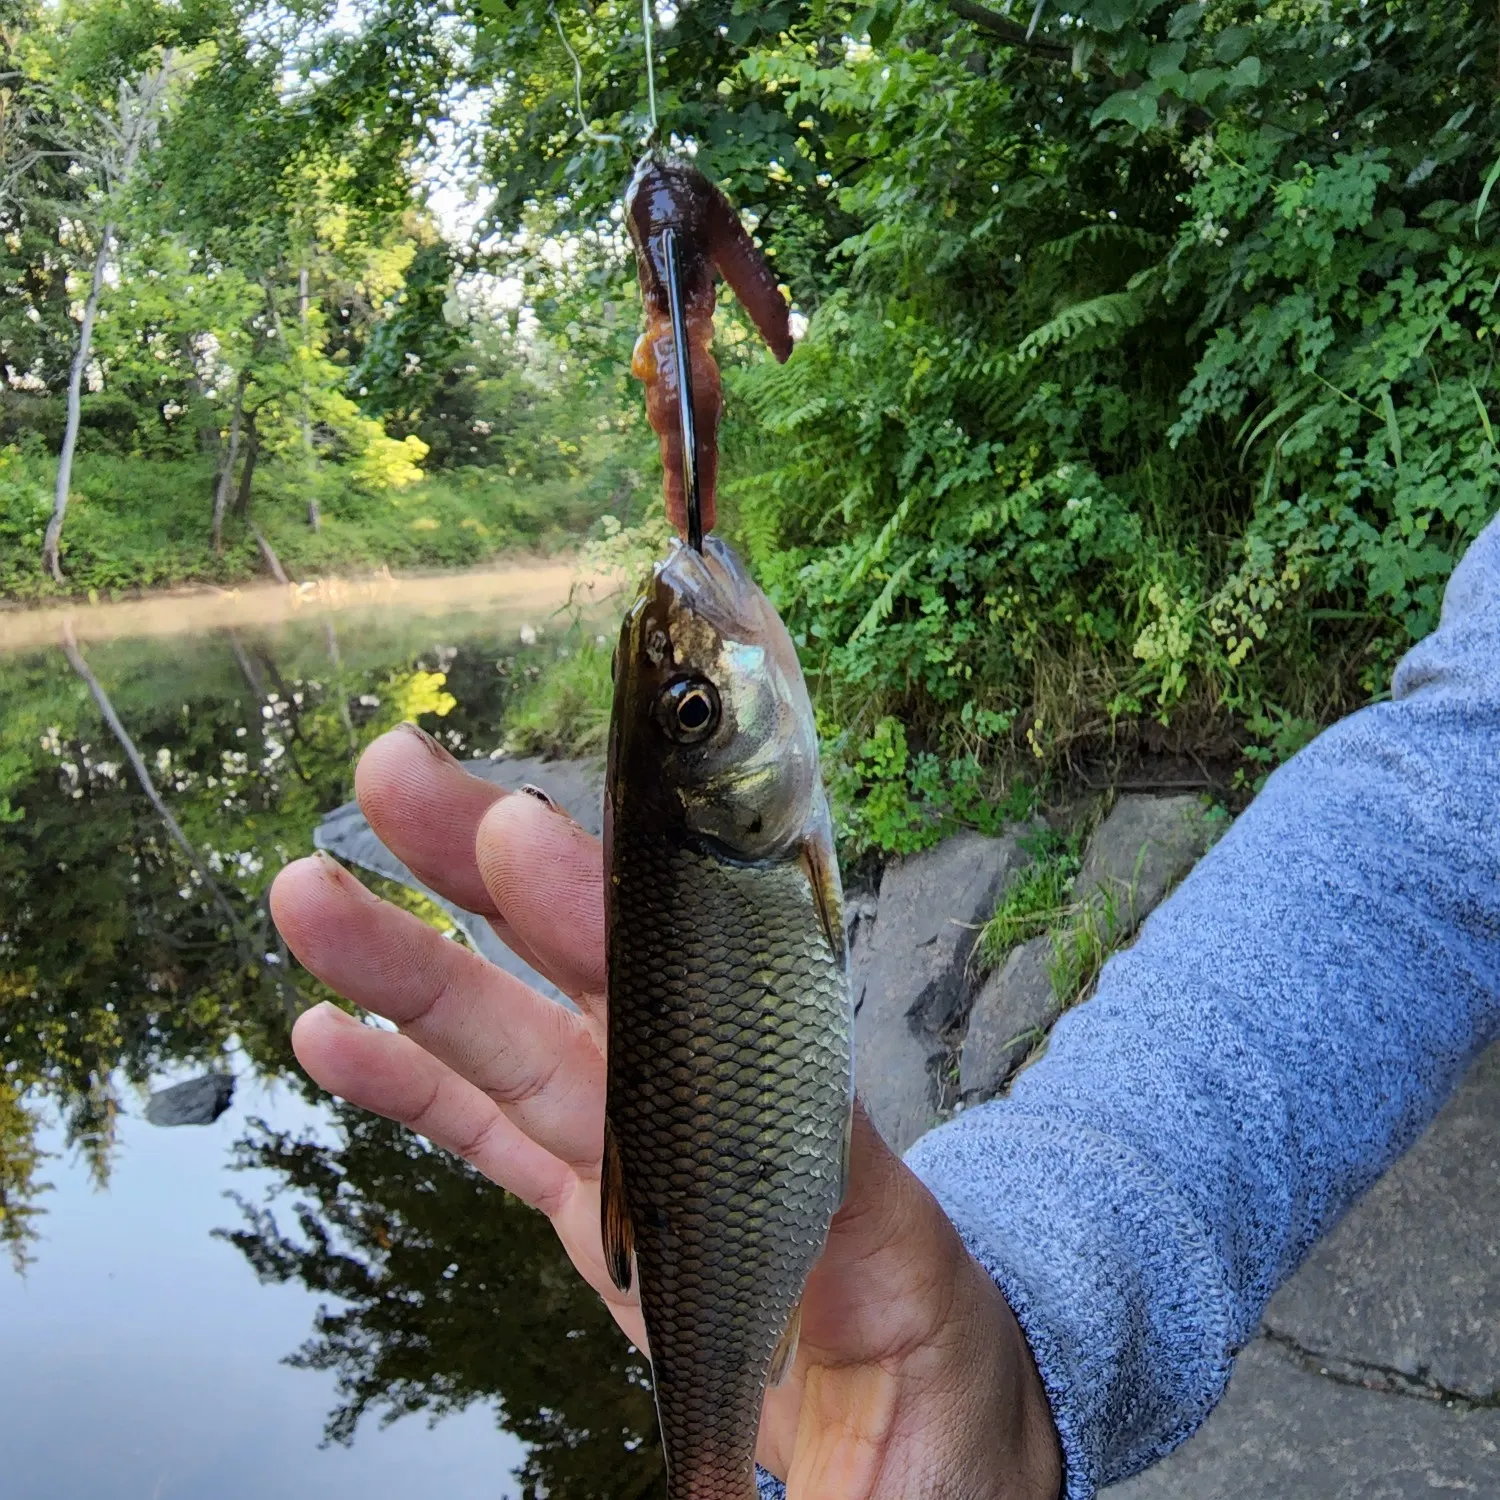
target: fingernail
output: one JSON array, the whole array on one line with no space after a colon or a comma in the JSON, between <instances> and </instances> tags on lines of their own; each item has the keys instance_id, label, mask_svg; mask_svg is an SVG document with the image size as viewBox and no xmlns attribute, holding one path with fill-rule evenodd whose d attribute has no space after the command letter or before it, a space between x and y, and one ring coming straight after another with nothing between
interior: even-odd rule
<instances>
[{"instance_id":1,"label":"fingernail","mask_svg":"<svg viewBox=\"0 0 1500 1500\"><path fill-rule=\"evenodd\" d=\"M361 1024L358 1019L331 1002L323 1001L318 1003L313 1009L327 1014L328 1018L343 1026L359 1028Z\"/></svg>"},{"instance_id":2,"label":"fingernail","mask_svg":"<svg viewBox=\"0 0 1500 1500\"><path fill-rule=\"evenodd\" d=\"M417 739L429 753L439 760L451 762L455 760L452 754L431 735L414 722L404 721L397 727L408 733Z\"/></svg>"},{"instance_id":3,"label":"fingernail","mask_svg":"<svg viewBox=\"0 0 1500 1500\"><path fill-rule=\"evenodd\" d=\"M318 860L326 875L337 884L351 894L355 894L371 903L378 903L380 898L334 858L327 850L319 848L314 851L314 858Z\"/></svg>"},{"instance_id":4,"label":"fingernail","mask_svg":"<svg viewBox=\"0 0 1500 1500\"><path fill-rule=\"evenodd\" d=\"M519 789L521 793L534 799L560 818L578 827L576 820L568 810L554 800L541 788L533 784L525 784Z\"/></svg>"}]
</instances>

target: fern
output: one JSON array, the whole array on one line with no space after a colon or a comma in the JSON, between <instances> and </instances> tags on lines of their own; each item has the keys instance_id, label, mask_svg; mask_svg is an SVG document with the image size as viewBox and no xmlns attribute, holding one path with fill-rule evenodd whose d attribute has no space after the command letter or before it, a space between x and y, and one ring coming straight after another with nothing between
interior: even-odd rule
<instances>
[{"instance_id":1,"label":"fern","mask_svg":"<svg viewBox=\"0 0 1500 1500\"><path fill-rule=\"evenodd\" d=\"M1050 349L1074 343L1086 334L1109 330L1122 333L1138 325L1146 315L1146 303L1136 291L1127 290L1100 295L1067 307L1024 337L1016 349L1017 359L1032 360Z\"/></svg>"},{"instance_id":2,"label":"fern","mask_svg":"<svg viewBox=\"0 0 1500 1500\"><path fill-rule=\"evenodd\" d=\"M1064 264L1071 264L1080 251L1086 250L1097 255L1101 249L1124 245L1155 254L1166 247L1167 241L1162 236L1140 228L1113 220L1104 220L1086 225L1070 233L1039 245L1033 253L1038 260L1054 260Z\"/></svg>"}]
</instances>

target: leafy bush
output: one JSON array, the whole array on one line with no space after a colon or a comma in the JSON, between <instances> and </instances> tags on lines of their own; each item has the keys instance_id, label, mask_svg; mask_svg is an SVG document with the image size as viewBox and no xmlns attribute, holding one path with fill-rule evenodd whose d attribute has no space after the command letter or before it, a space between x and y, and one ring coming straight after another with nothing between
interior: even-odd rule
<instances>
[{"instance_id":1,"label":"leafy bush","mask_svg":"<svg viewBox=\"0 0 1500 1500\"><path fill-rule=\"evenodd\" d=\"M390 568L415 569L470 566L515 549L551 550L576 543L598 516L598 493L574 479L519 484L492 470L456 469L394 487L360 488L340 466L271 461L257 468L252 516L292 577ZM230 516L224 557L214 557L208 534L214 477L210 459L147 460L95 452L79 456L62 553L70 590L103 592L197 581L233 583L264 575L264 563L247 524ZM51 507L55 460L34 440L0 449L0 595L28 599L53 591L40 566L41 539ZM307 524L308 501L318 501L323 526L315 533Z\"/></svg>"},{"instance_id":2,"label":"leafy bush","mask_svg":"<svg viewBox=\"0 0 1500 1500\"><path fill-rule=\"evenodd\" d=\"M831 60L790 45L756 55L743 71L777 92L794 118L815 107L841 123L838 204L859 226L841 248L850 269L818 308L793 360L732 372L731 489L741 533L820 680L820 705L844 765L872 783L868 837L899 849L937 825L884 808L871 725L896 724L907 756L967 757L998 779L1058 772L1080 754L1139 745L1276 760L1320 724L1384 689L1394 657L1433 626L1447 572L1497 507L1494 340L1500 328L1499 110L1491 77L1500 28L1493 6L1390 3L1349 6L1090 0L1051 20L1041 40L1072 46L1073 66L956 26L940 5L877 6L890 41ZM950 791L937 788L938 811L956 812Z\"/></svg>"}]
</instances>

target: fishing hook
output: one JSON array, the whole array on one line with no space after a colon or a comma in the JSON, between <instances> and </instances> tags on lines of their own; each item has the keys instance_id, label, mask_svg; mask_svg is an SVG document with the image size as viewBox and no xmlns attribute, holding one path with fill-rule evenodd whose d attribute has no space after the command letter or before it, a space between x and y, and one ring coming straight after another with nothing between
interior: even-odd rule
<instances>
[{"instance_id":1,"label":"fishing hook","mask_svg":"<svg viewBox=\"0 0 1500 1500\"><path fill-rule=\"evenodd\" d=\"M682 465L687 514L687 538L689 546L701 553L703 549L702 512L696 449L696 437L690 360L685 307L681 284L676 229L669 227L663 231L663 244L666 266L666 282L678 370L678 402L682 441Z\"/></svg>"}]
</instances>

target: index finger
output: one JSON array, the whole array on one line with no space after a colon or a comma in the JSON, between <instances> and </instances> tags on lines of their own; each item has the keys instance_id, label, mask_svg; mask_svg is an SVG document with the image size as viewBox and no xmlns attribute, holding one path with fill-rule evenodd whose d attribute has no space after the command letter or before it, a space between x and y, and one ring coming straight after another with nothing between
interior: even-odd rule
<instances>
[{"instance_id":1,"label":"index finger","mask_svg":"<svg viewBox=\"0 0 1500 1500\"><path fill-rule=\"evenodd\" d=\"M404 725L376 740L365 752L355 773L359 803L377 836L425 884L467 910L488 918L501 940L596 1018L603 1011L603 930L602 859L598 842L544 798L510 795L468 773L458 761L414 725Z\"/></svg>"}]
</instances>

